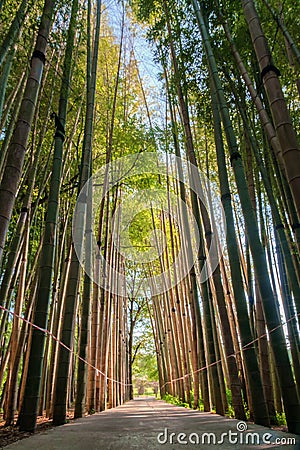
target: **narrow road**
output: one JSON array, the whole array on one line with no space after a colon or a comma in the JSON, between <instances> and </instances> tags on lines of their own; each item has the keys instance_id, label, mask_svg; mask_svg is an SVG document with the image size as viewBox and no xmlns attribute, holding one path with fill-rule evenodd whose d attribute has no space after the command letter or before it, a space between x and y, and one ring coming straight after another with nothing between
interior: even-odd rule
<instances>
[{"instance_id":1,"label":"narrow road","mask_svg":"<svg viewBox=\"0 0 300 450\"><path fill-rule=\"evenodd\" d=\"M203 449L220 448L225 450L256 449L299 449L299 438L294 435L282 432L276 432L260 426L249 424L226 418L213 414L190 410L168 404L163 401L150 398L144 398L131 401L120 407L74 421L61 427L57 427L35 435L5 447L5 450L127 450L134 449L138 450L191 449L199 448ZM295 439L295 445L289 439Z\"/></svg>"}]
</instances>

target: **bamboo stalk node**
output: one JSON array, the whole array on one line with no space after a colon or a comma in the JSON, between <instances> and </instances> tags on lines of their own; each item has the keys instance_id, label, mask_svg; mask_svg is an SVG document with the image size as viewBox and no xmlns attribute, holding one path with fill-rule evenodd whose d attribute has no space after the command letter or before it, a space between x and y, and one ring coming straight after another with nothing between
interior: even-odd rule
<instances>
[{"instance_id":1,"label":"bamboo stalk node","mask_svg":"<svg viewBox=\"0 0 300 450\"><path fill-rule=\"evenodd\" d=\"M241 154L238 152L233 152L230 157L231 166L233 162L235 160L241 159Z\"/></svg>"},{"instance_id":2,"label":"bamboo stalk node","mask_svg":"<svg viewBox=\"0 0 300 450\"><path fill-rule=\"evenodd\" d=\"M229 193L225 193L227 194L224 194L221 196L221 200L222 202L226 200L227 199L231 199L231 194Z\"/></svg>"},{"instance_id":3,"label":"bamboo stalk node","mask_svg":"<svg viewBox=\"0 0 300 450\"><path fill-rule=\"evenodd\" d=\"M264 77L268 72L273 71L278 77L281 76L280 70L275 66L271 64L269 64L262 69L261 74L261 79L262 81Z\"/></svg>"},{"instance_id":4,"label":"bamboo stalk node","mask_svg":"<svg viewBox=\"0 0 300 450\"><path fill-rule=\"evenodd\" d=\"M56 132L54 137L56 138L60 138L63 142L65 139L65 128L60 119L58 115L53 111L52 115L51 113L51 118L55 120Z\"/></svg>"},{"instance_id":5,"label":"bamboo stalk node","mask_svg":"<svg viewBox=\"0 0 300 450\"><path fill-rule=\"evenodd\" d=\"M34 50L32 56L31 61L31 65L32 63L33 58L37 58L41 60L44 65L46 61L46 57L44 53L38 50Z\"/></svg>"},{"instance_id":6,"label":"bamboo stalk node","mask_svg":"<svg viewBox=\"0 0 300 450\"><path fill-rule=\"evenodd\" d=\"M55 135L53 136L56 138L60 138L63 142L65 139L65 135L60 132L61 131L56 131Z\"/></svg>"}]
</instances>

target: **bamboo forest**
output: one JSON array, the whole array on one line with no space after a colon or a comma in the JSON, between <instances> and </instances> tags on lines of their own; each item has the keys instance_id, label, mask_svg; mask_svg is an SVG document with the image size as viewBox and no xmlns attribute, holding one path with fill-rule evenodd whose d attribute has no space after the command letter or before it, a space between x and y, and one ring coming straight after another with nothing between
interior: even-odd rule
<instances>
[{"instance_id":1,"label":"bamboo forest","mask_svg":"<svg viewBox=\"0 0 300 450\"><path fill-rule=\"evenodd\" d=\"M56 431L70 420L101 417L143 395L188 410L270 428L282 427L287 434L300 434L300 63L300 1L290 0L0 0L0 435L10 429L33 434L43 419Z\"/></svg>"}]
</instances>

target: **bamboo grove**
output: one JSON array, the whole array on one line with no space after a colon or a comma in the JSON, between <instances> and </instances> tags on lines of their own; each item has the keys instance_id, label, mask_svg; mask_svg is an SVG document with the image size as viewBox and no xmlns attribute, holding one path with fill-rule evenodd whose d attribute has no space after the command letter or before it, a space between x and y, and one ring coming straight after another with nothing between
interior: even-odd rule
<instances>
[{"instance_id":1,"label":"bamboo grove","mask_svg":"<svg viewBox=\"0 0 300 450\"><path fill-rule=\"evenodd\" d=\"M299 325L300 303L300 149L299 145L300 47L300 5L293 1L257 0L212 1L192 0L139 0L112 2L69 0L22 1L8 0L0 1L0 147L0 406L6 426L16 425L22 430L35 431L38 416L45 415L57 426L65 423L71 410L76 418L117 406L133 397L132 365L140 346L134 346L134 332L140 317L147 317L153 334L161 397L174 396L190 406L270 427L277 423L277 416L284 413L289 431L300 434L300 354ZM82 191L90 177L105 167L100 184L103 195L94 215L88 191ZM155 65L156 82L144 72L136 48L145 45L147 36L146 64ZM126 196L136 199L126 207L131 220L126 235L117 213ZM214 207L215 198L221 204L227 227L220 232L220 218ZM76 215L76 243L85 248L83 265L76 248L72 226ZM195 259L191 252L194 236L193 223L199 236ZM165 274L171 267L178 282L172 284ZM148 194L152 205L147 210L139 206ZM144 280L160 279L163 287L159 290L153 281L145 287ZM179 226L170 212L175 199ZM206 191L206 205L195 193ZM125 159L130 164L121 170L117 162ZM208 178L214 186L213 195L207 188ZM187 205L193 216L192 222L183 205ZM114 167L114 183L108 168ZM194 165L196 176L186 165ZM174 265L179 256L184 263ZM200 274L212 268L205 278Z\"/></svg>"}]
</instances>

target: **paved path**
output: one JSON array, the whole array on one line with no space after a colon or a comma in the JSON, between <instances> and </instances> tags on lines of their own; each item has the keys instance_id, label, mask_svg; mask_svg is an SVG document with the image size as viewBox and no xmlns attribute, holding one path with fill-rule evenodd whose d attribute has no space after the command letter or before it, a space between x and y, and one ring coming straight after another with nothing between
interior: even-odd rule
<instances>
[{"instance_id":1,"label":"paved path","mask_svg":"<svg viewBox=\"0 0 300 450\"><path fill-rule=\"evenodd\" d=\"M226 418L213 414L190 410L168 404L163 401L147 398L131 401L120 407L74 421L68 424L45 431L5 447L5 450L131 450L161 450L194 449L199 448L208 450L212 448L225 450L256 449L300 449L300 446L290 444L284 445L288 438L295 438L298 445L300 437L282 432L276 432L260 426L249 424L247 431L241 432L237 430L237 426L242 429L245 424L236 420ZM280 443L275 443L275 439L281 439ZM209 436L202 433L214 433ZM245 444L247 437L249 444ZM208 444L209 437L212 443Z\"/></svg>"}]
</instances>

